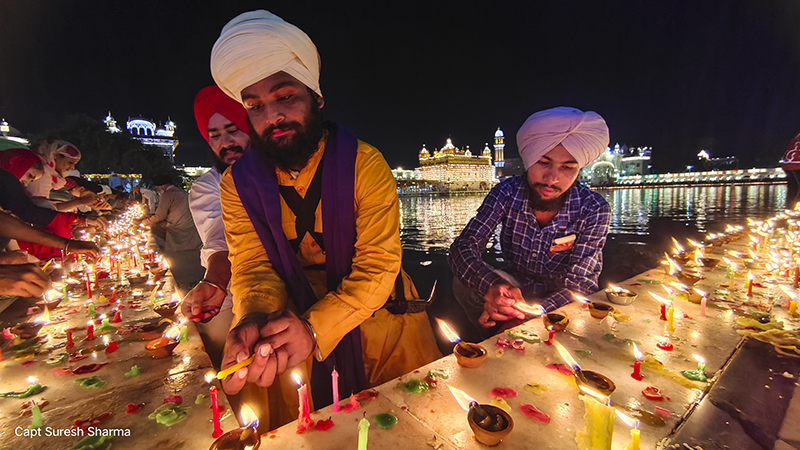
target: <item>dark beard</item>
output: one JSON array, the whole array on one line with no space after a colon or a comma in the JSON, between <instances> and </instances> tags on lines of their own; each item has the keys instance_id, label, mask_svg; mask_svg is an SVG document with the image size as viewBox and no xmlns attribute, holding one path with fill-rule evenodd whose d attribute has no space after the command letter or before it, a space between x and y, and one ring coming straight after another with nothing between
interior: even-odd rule
<instances>
[{"instance_id":1,"label":"dark beard","mask_svg":"<svg viewBox=\"0 0 800 450\"><path fill-rule=\"evenodd\" d=\"M304 119L304 123L283 121L276 126L272 125L260 134L253 131L251 135L251 144L254 150L258 152L271 167L280 169L286 172L293 170L299 170L306 166L311 156L317 151L319 142L323 135L323 123L321 110L312 97L309 112ZM271 138L271 134L276 128L280 130L287 130L291 129L295 131L294 136L290 137ZM252 122L249 129L254 130Z\"/></svg>"},{"instance_id":2,"label":"dark beard","mask_svg":"<svg viewBox=\"0 0 800 450\"><path fill-rule=\"evenodd\" d=\"M559 189L553 186L549 186L543 183L535 183L530 190L529 201L530 205L534 211L559 211L566 201L569 195L569 193L574 183L557 197L549 200L543 199L535 189L537 187L547 187Z\"/></svg>"},{"instance_id":3,"label":"dark beard","mask_svg":"<svg viewBox=\"0 0 800 450\"><path fill-rule=\"evenodd\" d=\"M241 154L245 151L239 146L235 146L231 147L220 149L220 153L219 157L211 148L210 153L214 166L220 174L224 172L230 165L225 162L225 158L229 153L234 152Z\"/></svg>"}]
</instances>

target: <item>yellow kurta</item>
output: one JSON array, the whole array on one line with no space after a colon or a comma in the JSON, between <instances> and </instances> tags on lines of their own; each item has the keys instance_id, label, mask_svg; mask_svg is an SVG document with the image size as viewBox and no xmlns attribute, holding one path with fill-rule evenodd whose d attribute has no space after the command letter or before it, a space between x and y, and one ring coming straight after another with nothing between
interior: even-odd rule
<instances>
[{"instance_id":1,"label":"yellow kurta","mask_svg":"<svg viewBox=\"0 0 800 450\"><path fill-rule=\"evenodd\" d=\"M319 357L326 358L349 331L361 324L363 353L367 376L372 387L432 361L440 356L426 313L394 315L381 308L393 293L396 276L400 272L402 251L399 234L399 205L395 183L388 165L378 150L360 140L357 148L354 204L356 232L355 252L351 272L342 282L336 291L327 291L325 271L307 269L306 274L319 301L303 314L316 331ZM254 312L272 312L286 308L295 311L295 306L286 291L284 282L273 268L238 196L231 172L227 170L222 177L220 192L230 260L232 264L231 291L233 295L234 324L247 314ZM262 404L261 423L273 428L296 418L296 385L287 377L292 370L288 370L270 390L270 416ZM304 197L324 152L325 137L317 150L295 180L286 172L276 171L279 185L292 186ZM301 242L297 257L303 267L325 264L325 254L307 233ZM281 198L283 230L289 240L296 238L295 215ZM417 298L418 294L409 277L404 272L405 298ZM322 233L322 201L316 211L315 231ZM289 403L282 405L274 404L279 397ZM274 392L282 385L284 394ZM256 386L249 386L245 391L253 391Z\"/></svg>"}]
</instances>

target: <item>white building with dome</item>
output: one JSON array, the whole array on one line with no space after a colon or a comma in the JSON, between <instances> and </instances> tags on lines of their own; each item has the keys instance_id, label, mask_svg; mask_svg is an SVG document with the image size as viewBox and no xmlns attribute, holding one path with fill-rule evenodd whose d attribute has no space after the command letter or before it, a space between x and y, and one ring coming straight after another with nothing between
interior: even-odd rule
<instances>
[{"instance_id":1,"label":"white building with dome","mask_svg":"<svg viewBox=\"0 0 800 450\"><path fill-rule=\"evenodd\" d=\"M169 118L163 127L158 128L154 122L140 117L128 119L126 127L132 137L138 140L143 144L153 146L160 148L174 165L174 152L180 141L175 137L176 125ZM118 133L122 132L110 112L104 121L107 127L107 131L114 133Z\"/></svg>"},{"instance_id":2,"label":"white building with dome","mask_svg":"<svg viewBox=\"0 0 800 450\"><path fill-rule=\"evenodd\" d=\"M437 184L444 191L463 191L486 190L491 189L495 182L495 168L492 164L492 152L487 143L479 155L473 155L468 146L462 150L453 145L452 141L449 137L442 149L435 149L431 153L424 145L419 154L419 167L415 169L416 179Z\"/></svg>"}]
</instances>

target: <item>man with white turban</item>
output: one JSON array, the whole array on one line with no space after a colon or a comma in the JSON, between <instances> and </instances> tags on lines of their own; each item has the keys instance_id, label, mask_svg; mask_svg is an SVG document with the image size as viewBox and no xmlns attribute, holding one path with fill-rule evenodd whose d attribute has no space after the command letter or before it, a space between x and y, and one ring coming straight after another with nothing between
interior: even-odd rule
<instances>
[{"instance_id":1,"label":"man with white turban","mask_svg":"<svg viewBox=\"0 0 800 450\"><path fill-rule=\"evenodd\" d=\"M539 303L548 313L572 301L570 290L589 295L598 289L597 280L602 268L602 250L605 243L610 221L610 208L601 196L576 182L580 169L597 158L606 150L609 140L608 128L603 118L593 111L583 112L575 108L560 107L538 112L530 116L517 133L517 142L527 175L509 178L493 188L474 217L450 247L449 262L454 274L454 295L472 321L485 336L499 322L525 318L523 312L525 299ZM496 270L482 260L481 254L500 223L500 243L507 266L503 271Z\"/></svg>"},{"instance_id":2,"label":"man with white turban","mask_svg":"<svg viewBox=\"0 0 800 450\"><path fill-rule=\"evenodd\" d=\"M440 357L425 310L416 306L425 302L405 301L419 297L410 278L401 269L402 250L399 237L399 204L391 171L378 149L358 140L345 128L323 120L320 110L324 105L319 82L320 59L314 44L304 32L265 10L243 13L225 25L211 55L211 73L221 89L246 107L251 133L251 147L221 176L220 193L230 260L234 318L221 365L224 369L253 356L253 362L222 381L226 394L239 394L239 401L255 409L262 432L297 418L297 383L290 377L295 372L310 388L314 404L317 408L403 374ZM338 392L332 392L331 372L338 371ZM300 431L311 424L300 422Z\"/></svg>"}]
</instances>

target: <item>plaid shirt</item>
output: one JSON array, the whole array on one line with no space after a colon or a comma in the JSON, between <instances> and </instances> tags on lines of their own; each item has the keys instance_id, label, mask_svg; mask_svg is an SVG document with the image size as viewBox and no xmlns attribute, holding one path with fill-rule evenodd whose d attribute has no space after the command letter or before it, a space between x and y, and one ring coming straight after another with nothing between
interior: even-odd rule
<instances>
[{"instance_id":1,"label":"plaid shirt","mask_svg":"<svg viewBox=\"0 0 800 450\"><path fill-rule=\"evenodd\" d=\"M598 278L602 268L602 250L606 240L610 221L610 207L600 195L578 184L571 188L567 201L551 222L542 228L538 223L529 202L530 188L525 177L513 177L497 185L487 196L477 213L450 247L449 262L454 274L468 287L483 296L493 284L504 279L480 257L498 224L502 224L500 239L503 255L508 264L504 270L518 279L524 297L534 296L541 299L541 304L548 312L572 302L571 290L588 295L598 290ZM572 249L551 253L550 248L556 238L576 235Z\"/></svg>"}]
</instances>

